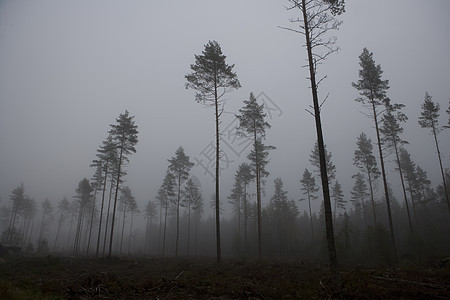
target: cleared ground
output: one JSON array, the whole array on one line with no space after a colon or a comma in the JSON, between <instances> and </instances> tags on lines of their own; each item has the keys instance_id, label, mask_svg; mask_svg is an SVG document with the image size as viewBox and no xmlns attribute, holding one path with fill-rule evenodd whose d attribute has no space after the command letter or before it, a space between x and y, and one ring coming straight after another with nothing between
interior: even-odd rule
<instances>
[{"instance_id":1,"label":"cleared ground","mask_svg":"<svg viewBox=\"0 0 450 300\"><path fill-rule=\"evenodd\" d=\"M219 267L212 258L182 258L178 259L146 258L100 259L64 257L48 257L43 258L9 258L0 260L0 299L450 299L450 265L441 265L431 264L427 266L398 268L395 272L391 269L340 268L340 283L334 285L326 267L288 260L245 261L225 259Z\"/></svg>"}]
</instances>

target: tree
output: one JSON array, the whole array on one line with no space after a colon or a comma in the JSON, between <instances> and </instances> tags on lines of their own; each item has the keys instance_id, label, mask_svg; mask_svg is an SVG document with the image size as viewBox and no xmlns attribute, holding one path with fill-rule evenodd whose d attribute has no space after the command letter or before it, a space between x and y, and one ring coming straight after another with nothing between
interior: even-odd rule
<instances>
[{"instance_id":1,"label":"tree","mask_svg":"<svg viewBox=\"0 0 450 300\"><path fill-rule=\"evenodd\" d=\"M147 253L147 247L148 241L150 234L150 227L152 224L153 219L157 217L156 204L151 200L150 199L147 203L145 210L146 226L145 236L144 249L144 254Z\"/></svg>"},{"instance_id":2,"label":"tree","mask_svg":"<svg viewBox=\"0 0 450 300\"><path fill-rule=\"evenodd\" d=\"M367 190L367 185L364 179L364 176L359 172L351 177L355 178L355 182L352 188L351 195L351 200L357 209L361 211L363 217L367 225L367 220L365 210L365 200L368 195ZM375 209L374 205L372 209Z\"/></svg>"},{"instance_id":3,"label":"tree","mask_svg":"<svg viewBox=\"0 0 450 300\"><path fill-rule=\"evenodd\" d=\"M200 188L193 181L191 177L187 182L185 187L183 200L182 204L188 209L188 219L187 238L188 236L187 243L187 256L189 256L190 250L190 234L191 228L190 230L191 220L191 211L196 202L201 201L201 197L202 197Z\"/></svg>"},{"instance_id":4,"label":"tree","mask_svg":"<svg viewBox=\"0 0 450 300\"><path fill-rule=\"evenodd\" d=\"M283 188L283 181L279 178L274 179L274 193L270 200L268 207L269 216L273 219L273 227L272 225L273 233L274 249L276 249L277 256L280 257L282 252L286 253L289 246L289 242L292 238L291 232L293 231L296 216L298 213L296 206L290 201L288 201L287 192Z\"/></svg>"},{"instance_id":5,"label":"tree","mask_svg":"<svg viewBox=\"0 0 450 300\"><path fill-rule=\"evenodd\" d=\"M90 200L93 189L90 184L88 179L84 178L84 179L80 181L78 185L76 190L76 194L73 198L77 199L78 205L78 218L74 244L73 251L73 255L77 255L79 251L81 243L81 237L83 226L83 222L84 214L86 207Z\"/></svg>"},{"instance_id":6,"label":"tree","mask_svg":"<svg viewBox=\"0 0 450 300\"><path fill-rule=\"evenodd\" d=\"M445 174L444 169L442 163L441 155L438 141L437 136L440 133L441 129L438 124L439 111L440 109L439 104L432 101L432 97L426 92L425 95L424 102L421 106L422 110L421 115L419 118L418 122L422 128L429 128L434 138L435 145L437 152L442 179L442 182L445 193L445 198L448 206L449 214L450 212L450 206L449 193L445 178Z\"/></svg>"},{"instance_id":7,"label":"tree","mask_svg":"<svg viewBox=\"0 0 450 300\"><path fill-rule=\"evenodd\" d=\"M359 168L363 172L367 175L369 186L370 196L374 221L375 225L377 222L375 205L374 192L374 181L379 177L380 173L379 169L378 169L375 157L372 151L373 148L371 139L367 137L363 131L358 138L356 142L357 148L354 153L353 164ZM358 177L356 180L359 181Z\"/></svg>"},{"instance_id":8,"label":"tree","mask_svg":"<svg viewBox=\"0 0 450 300\"><path fill-rule=\"evenodd\" d=\"M132 198L131 198L129 203L128 206L128 210L130 213L131 214L130 219L129 235L128 244L128 255L132 254L131 253L131 241L133 236L132 232L133 226L134 215L139 213L140 212L138 208L137 203L134 197Z\"/></svg>"},{"instance_id":9,"label":"tree","mask_svg":"<svg viewBox=\"0 0 450 300\"><path fill-rule=\"evenodd\" d=\"M311 204L311 200L317 199L317 196L313 195L320 189L316 186L314 176L307 170L309 169L305 169L301 180L300 181L301 185L302 185L301 189L307 197L309 208L309 213L311 229L311 237L313 240L314 233L313 226L312 213Z\"/></svg>"},{"instance_id":10,"label":"tree","mask_svg":"<svg viewBox=\"0 0 450 300\"><path fill-rule=\"evenodd\" d=\"M381 113L379 107L384 106L386 98L386 92L389 88L389 81L381 79L383 72L380 65L376 65L373 59L373 53L370 53L365 47L362 53L359 57L360 61L359 80L351 85L358 90L361 97L358 97L355 101L362 103L363 105L367 105L368 109L371 111L375 126L379 156L381 168L381 173L383 181L384 190L389 226L391 241L394 257L394 264L397 264L397 250L391 212L391 203L390 201L383 154L379 126L379 122L378 118Z\"/></svg>"},{"instance_id":11,"label":"tree","mask_svg":"<svg viewBox=\"0 0 450 300\"><path fill-rule=\"evenodd\" d=\"M265 137L266 132L265 131L271 127L269 123L265 121L266 114L263 111L265 105L259 105L253 93L250 93L249 100L244 100L244 108L239 109L240 115L236 115L239 121L239 126L237 130L238 134L245 137L253 140L253 144L254 162L260 161L260 155L258 147L258 141L262 141ZM260 165L259 163L254 163L254 173L255 175L257 196L258 240L258 258L261 259L261 235L262 237L261 228L261 173L259 169Z\"/></svg>"},{"instance_id":12,"label":"tree","mask_svg":"<svg viewBox=\"0 0 450 300\"><path fill-rule=\"evenodd\" d=\"M11 215L9 224L6 237L6 242L13 244L15 244L16 240L17 230L16 225L18 218L21 214L23 210L23 205L26 198L25 191L23 182L13 190L10 196Z\"/></svg>"},{"instance_id":13,"label":"tree","mask_svg":"<svg viewBox=\"0 0 450 300\"><path fill-rule=\"evenodd\" d=\"M196 197L192 207L193 212L194 210L195 218L195 253L198 254L197 250L198 242L198 227L200 220L201 217L203 213L203 208L204 204L203 197Z\"/></svg>"},{"instance_id":14,"label":"tree","mask_svg":"<svg viewBox=\"0 0 450 300\"><path fill-rule=\"evenodd\" d=\"M170 199L175 195L174 188L175 182L175 178L173 174L168 170L167 170L162 184L158 191L157 199L159 202L161 207L163 207L165 212L164 221L163 241L162 252L162 256L164 256L165 252L166 229L167 227L168 207L169 209ZM161 227L160 230L161 232Z\"/></svg>"},{"instance_id":15,"label":"tree","mask_svg":"<svg viewBox=\"0 0 450 300\"><path fill-rule=\"evenodd\" d=\"M57 243L58 237L63 220L63 217L70 212L70 204L67 198L68 197L65 197L58 203L57 208L60 214L59 218L57 231L56 234L53 248L53 252L55 252Z\"/></svg>"},{"instance_id":16,"label":"tree","mask_svg":"<svg viewBox=\"0 0 450 300\"><path fill-rule=\"evenodd\" d=\"M235 181L234 181L230 196L228 197L230 200L229 202L232 206L233 211L234 211L237 222L237 233L238 245L239 253L241 250L241 224L242 206L241 201L243 197L244 189L242 185L242 183L239 179L237 172L239 171L237 171L235 175Z\"/></svg>"},{"instance_id":17,"label":"tree","mask_svg":"<svg viewBox=\"0 0 450 300\"><path fill-rule=\"evenodd\" d=\"M48 218L52 216L53 211L53 207L48 199L46 198L42 203L42 216L40 229L38 241L38 244L42 243L45 239L45 243L48 244L47 240L46 235L48 229L48 225L49 221Z\"/></svg>"},{"instance_id":18,"label":"tree","mask_svg":"<svg viewBox=\"0 0 450 300\"><path fill-rule=\"evenodd\" d=\"M224 108L224 103L222 97L227 93L233 90L241 87L240 83L235 72L233 72L234 65L228 65L225 60L226 56L222 54L221 46L215 41L209 41L201 55L195 55L195 64L190 65L192 73L185 75L187 81L186 88L193 88L196 92L195 98L197 102L201 102L214 107L215 111L216 158L215 191L216 199L216 232L217 254L217 262L220 263L221 259L220 228L219 179L220 142L219 120ZM219 105L223 106L219 111Z\"/></svg>"},{"instance_id":19,"label":"tree","mask_svg":"<svg viewBox=\"0 0 450 300\"><path fill-rule=\"evenodd\" d=\"M25 197L22 208L23 209L22 213L23 221L22 245L22 248L24 248L30 240L31 236L34 218L37 212L37 206L36 201L28 196L25 196Z\"/></svg>"},{"instance_id":20,"label":"tree","mask_svg":"<svg viewBox=\"0 0 450 300\"><path fill-rule=\"evenodd\" d=\"M414 237L414 232L412 224L410 211L408 202L406 194L406 190L403 175L403 171L399 154L399 150L403 145L409 143L403 140L402 140L400 136L404 129L400 126L400 122L406 122L407 118L405 114L399 111L397 111L405 106L402 104L390 104L388 98L385 101L386 110L381 120L381 126L379 129L382 136L382 142L386 148L394 150L395 158L397 165L397 169L399 172L405 205L407 213L411 234Z\"/></svg>"},{"instance_id":21,"label":"tree","mask_svg":"<svg viewBox=\"0 0 450 300\"><path fill-rule=\"evenodd\" d=\"M190 170L194 165L194 163L190 162L190 158L184 153L184 149L180 146L176 151L175 156L168 160L170 164L169 169L173 174L176 179L177 183L177 196L175 205L176 207L176 217L177 221L176 232L176 237L175 256L178 257L179 230L180 209L181 197L182 189L181 191L181 186L184 181L188 179Z\"/></svg>"},{"instance_id":22,"label":"tree","mask_svg":"<svg viewBox=\"0 0 450 300\"><path fill-rule=\"evenodd\" d=\"M113 237L115 217L119 188L121 182L121 178L124 173L122 169L129 160L128 156L136 152L135 146L138 141L137 133L138 134L137 126L134 121L134 116L129 116L129 112L126 110L124 114L120 114L116 121L117 124L111 124L111 129L109 132L118 152L117 174L116 182L114 203L110 236L109 255L108 255L111 259L112 251Z\"/></svg>"},{"instance_id":23,"label":"tree","mask_svg":"<svg viewBox=\"0 0 450 300\"><path fill-rule=\"evenodd\" d=\"M122 220L122 228L120 244L120 253L122 253L123 239L125 224L126 214L127 212L132 210L133 206L135 210L137 207L135 199L133 195L132 194L131 189L127 186L126 186L121 189L121 195L119 199L120 203L120 209L123 213Z\"/></svg>"},{"instance_id":24,"label":"tree","mask_svg":"<svg viewBox=\"0 0 450 300\"><path fill-rule=\"evenodd\" d=\"M416 222L417 222L417 212L415 204L416 200L421 196L417 188L417 176L415 163L413 162L409 153L406 149L400 147L399 156L400 162L405 175L405 179L408 185L407 189L409 192Z\"/></svg>"},{"instance_id":25,"label":"tree","mask_svg":"<svg viewBox=\"0 0 450 300\"><path fill-rule=\"evenodd\" d=\"M419 166L416 166L416 184L418 192L421 194L422 204L426 201L426 197L427 198L425 193L430 190L431 181L429 180L427 175L425 171Z\"/></svg>"},{"instance_id":26,"label":"tree","mask_svg":"<svg viewBox=\"0 0 450 300\"><path fill-rule=\"evenodd\" d=\"M332 154L331 152L327 153L327 147L324 143L324 150L326 161L326 167L329 181L334 180L336 176L336 168L333 162L332 161ZM320 160L319 149L317 141L316 142L311 152L309 161L316 169L319 174L320 174Z\"/></svg>"},{"instance_id":27,"label":"tree","mask_svg":"<svg viewBox=\"0 0 450 300\"><path fill-rule=\"evenodd\" d=\"M102 176L102 199L101 204L99 225L98 232L96 252L96 257L98 257L99 250L100 244L100 238L102 227L104 204L108 175L111 179L111 185L113 181L113 171L117 163L117 150L115 145L113 142L111 135L109 135L106 141L103 141L103 145L96 151L98 152L96 155L98 159L93 161L91 165L101 169L103 173ZM108 222L106 222L105 229L105 236L104 240L106 241L107 226ZM107 219L109 212L109 203L108 205ZM97 179L100 180L100 178Z\"/></svg>"},{"instance_id":28,"label":"tree","mask_svg":"<svg viewBox=\"0 0 450 300\"><path fill-rule=\"evenodd\" d=\"M317 80L316 78L318 65L322 63L328 56L337 51L335 47L336 38L332 38L326 39L327 33L332 30L337 30L342 22L334 18L338 15L342 14L345 10L344 0L288 0L292 5L287 9L300 9L301 17L290 21L299 23L299 29L285 28L305 37L305 44L307 52L309 72L309 77L312 95L317 138L319 150L319 156L324 203L326 227L327 242L330 264L330 269L334 275L337 269L337 260L334 235L328 177L326 166L326 159L322 129L319 103L318 90L319 85L324 78Z\"/></svg>"},{"instance_id":29,"label":"tree","mask_svg":"<svg viewBox=\"0 0 450 300\"><path fill-rule=\"evenodd\" d=\"M334 209L334 222L336 222L336 214L338 210L338 209L343 210L345 210L345 206L346 202L344 199L344 196L341 185L336 179L335 183L332 188L331 193L331 197L334 201L335 206Z\"/></svg>"}]
</instances>

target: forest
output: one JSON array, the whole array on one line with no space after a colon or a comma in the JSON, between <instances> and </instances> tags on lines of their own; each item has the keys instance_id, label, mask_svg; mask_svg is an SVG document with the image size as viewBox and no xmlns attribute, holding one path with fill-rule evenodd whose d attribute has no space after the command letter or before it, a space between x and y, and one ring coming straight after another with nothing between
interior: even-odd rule
<instances>
[{"instance_id":1,"label":"forest","mask_svg":"<svg viewBox=\"0 0 450 300\"><path fill-rule=\"evenodd\" d=\"M332 35L345 21L345 4L343 0L289 0L286 9L297 13L298 18L290 19L290 26L278 28L301 40L306 61L303 70L306 74L308 106L305 110L314 124L314 145L302 145L310 148L308 160L301 162L307 167L298 170L296 199L285 186L286 174L272 171L272 154L281 147L268 139L272 129L269 107L256 92L250 92L235 111L230 112L224 108L232 94L242 88L237 65L222 52L222 44L210 39L199 53L190 53L191 58L185 64L189 71L184 74L184 86L202 114L210 115L212 122L206 125L214 139L209 145L209 173L213 182L203 180L192 170L202 162L181 143L158 159L166 166L155 191L147 191L147 200L137 198L130 179L132 162L142 138L138 115L127 108L117 116L110 116L110 124L97 124L107 128L91 160L84 162L90 173L72 183L73 192L60 199L37 199L27 192L27 182L19 182L0 203L0 264L19 258L39 269L45 269L46 261L57 268L70 266L77 273L76 261L81 262L97 276L102 268L114 265L136 269L138 273L154 267L153 282L147 287L137 286L138 279L127 288L123 279L91 278L91 290L78 281L76 287L70 287L74 279L66 279L63 297L106 295L132 297L164 295L171 299L190 297L207 297L227 294L231 298L275 299L289 295L293 298L359 298L352 285L362 280L395 281L397 290L385 290L383 295L409 298L402 283L418 286L417 297L444 296L448 291L450 260L450 153L447 147L450 124L450 101L433 98L433 89L416 96L422 102L404 103L390 98L391 83L376 52L364 47L354 61L358 68L352 69L354 81L348 83L358 96L352 100L359 108L367 123L349 145L330 151L327 147L327 135L321 132L328 119L321 113L329 98L318 92L329 78L320 72L332 55L338 55L338 40ZM207 292L197 284L183 278L186 270L212 278L218 274L209 272L215 268L224 274L223 284L232 286L232 292L220 287L221 278L209 279ZM353 174L339 173L333 155L340 151L351 157ZM434 151L422 154L435 169L417 162L412 152L424 138ZM402 280L396 270L411 267L431 266L445 274L403 274ZM256 273L264 274L268 269L267 278L259 278L258 288L247 282L242 286L233 281L234 274L251 273L255 277L242 279L255 282ZM227 152L231 137L233 145L241 145L240 162L229 167ZM22 298L22 294L14 295L2 275L0 279L0 296ZM274 285L287 293L264 290L264 282L275 279L277 272L284 273ZM287 285L299 279L314 282L314 291ZM421 139L408 139L407 123L420 127ZM343 272L362 269L393 270L390 274ZM234 117L236 127L225 128L224 119L228 113ZM420 116L407 116L406 106L415 105ZM170 270L169 280L158 277L156 270L163 272ZM378 293L365 285L365 298L373 298L367 293ZM48 293L56 293L53 287L48 287ZM118 285L123 285L122 291L113 289ZM36 295L44 298L45 290ZM94 281L102 282L93 289ZM232 181L232 186L221 184Z\"/></svg>"}]
</instances>

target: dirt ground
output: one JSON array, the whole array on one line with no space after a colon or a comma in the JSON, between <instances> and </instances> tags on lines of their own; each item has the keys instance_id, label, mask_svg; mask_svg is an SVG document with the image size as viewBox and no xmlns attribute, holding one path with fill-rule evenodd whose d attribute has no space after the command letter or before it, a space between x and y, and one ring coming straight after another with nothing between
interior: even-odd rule
<instances>
[{"instance_id":1,"label":"dirt ground","mask_svg":"<svg viewBox=\"0 0 450 300\"><path fill-rule=\"evenodd\" d=\"M326 267L289 260L243 261L233 259L225 259L219 267L213 258L125 258L99 259L49 256L44 258L33 258L17 257L0 260L0 299L450 299L450 265L439 266L434 264L428 266L391 269L343 268L339 270L339 279L333 281Z\"/></svg>"}]
</instances>

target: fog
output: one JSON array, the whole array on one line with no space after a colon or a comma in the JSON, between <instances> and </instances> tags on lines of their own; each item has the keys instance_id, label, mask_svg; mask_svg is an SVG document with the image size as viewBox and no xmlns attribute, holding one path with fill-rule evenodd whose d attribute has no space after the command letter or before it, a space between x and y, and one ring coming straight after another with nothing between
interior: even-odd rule
<instances>
[{"instance_id":1,"label":"fog","mask_svg":"<svg viewBox=\"0 0 450 300\"><path fill-rule=\"evenodd\" d=\"M142 212L149 199L154 201L171 158L180 145L196 165L191 172L201 183L205 205L205 220L213 214L208 201L214 192L213 163L206 169L199 165L214 137L214 111L195 102L193 90L185 89L185 79L196 54L200 54L208 40L217 40L243 87L228 94L221 126L222 131L234 127L236 114L252 91L266 106L267 120L273 127L267 131L266 143L277 147L270 153L263 205L267 205L273 193L273 179L281 177L289 199L295 200L301 215L306 209L306 203L297 201L302 197L299 180L305 168L312 169L308 159L316 139L314 118L306 111L312 103L307 74L303 36L279 28L297 25L290 23L296 12L286 10L287 3L272 1L180 1L174 2L150 1L59 1L55 0L27 1L2 0L0 7L0 206L7 205L12 190L23 182L27 194L39 203L47 198L55 206L65 195L71 202L80 179L92 177L95 170L89 167L114 120L127 109L133 115L139 130L136 154L130 156L125 185L130 187ZM337 178L342 185L345 197L349 199L356 167L352 164L357 136L364 131L374 142L375 131L361 104L354 101L359 95L350 83L358 81L359 55L366 46L383 70L383 77L391 82L388 97L394 102L405 104L404 113L408 116L403 137L414 162L425 170L434 188L442 182L432 135L417 123L425 93L429 93L441 108L440 125L448 122L447 110L450 96L449 20L450 1L385 1L348 1L340 30L334 32L340 51L326 60L319 68L319 76L328 76L318 90L322 99L329 95L322 108L324 138L337 170ZM223 217L230 222L232 215L228 199L237 167L246 160L249 149L230 140L224 134L222 142L224 154L230 161L222 163L220 196L224 208ZM398 177L392 157L388 157L388 178L396 198L402 200ZM439 135L444 167L450 167L450 139L448 129ZM318 213L321 201L315 201L313 209Z\"/></svg>"}]
</instances>

